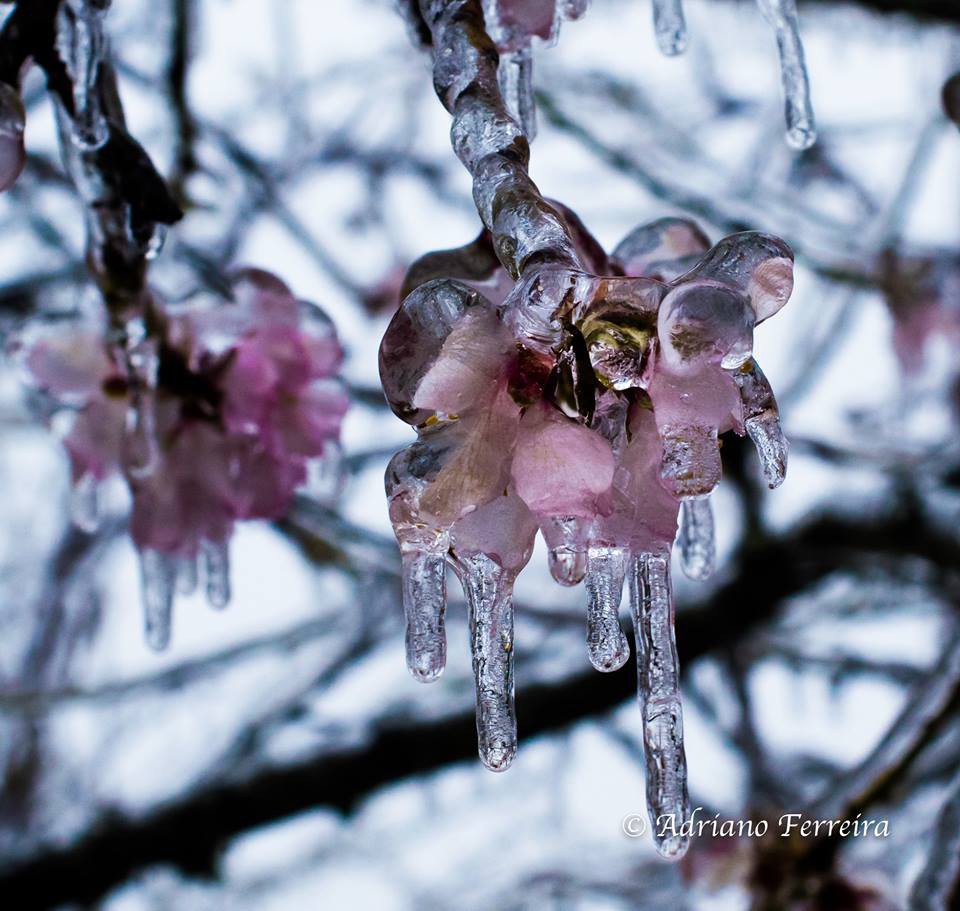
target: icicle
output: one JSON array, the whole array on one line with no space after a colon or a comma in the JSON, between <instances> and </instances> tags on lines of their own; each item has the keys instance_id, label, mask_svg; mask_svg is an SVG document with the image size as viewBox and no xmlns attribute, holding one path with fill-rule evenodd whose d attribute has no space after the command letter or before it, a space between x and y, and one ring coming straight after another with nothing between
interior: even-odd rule
<instances>
[{"instance_id":1,"label":"icicle","mask_svg":"<svg viewBox=\"0 0 960 911\"><path fill-rule=\"evenodd\" d=\"M628 554L624 548L596 546L589 548L587 556L586 585L588 594L587 639L588 651L591 663L598 671L611 672L621 668L630 656L629 644L621 628L618 615L624 577L626 573Z\"/></svg>"},{"instance_id":2,"label":"icicle","mask_svg":"<svg viewBox=\"0 0 960 911\"><path fill-rule=\"evenodd\" d=\"M89 534L95 532L99 525L98 483L95 477L88 473L78 479L71 488L70 497L70 514L72 523L80 530Z\"/></svg>"},{"instance_id":3,"label":"icicle","mask_svg":"<svg viewBox=\"0 0 960 911\"><path fill-rule=\"evenodd\" d=\"M582 521L574 517L551 517L544 522L543 535L548 547L548 561L551 574L558 583L567 586L577 585L585 576L587 556L583 533L581 527Z\"/></svg>"},{"instance_id":4,"label":"icicle","mask_svg":"<svg viewBox=\"0 0 960 911\"><path fill-rule=\"evenodd\" d=\"M681 53L686 49L687 41L686 28L682 6L682 0L653 0L653 6L654 26L658 45L662 53L668 56L674 56Z\"/></svg>"},{"instance_id":5,"label":"icicle","mask_svg":"<svg viewBox=\"0 0 960 911\"><path fill-rule=\"evenodd\" d=\"M230 578L229 541L221 541L217 542L206 540L201 543L201 555L203 563L206 599L211 608L220 610L226 607L231 599Z\"/></svg>"},{"instance_id":6,"label":"icicle","mask_svg":"<svg viewBox=\"0 0 960 911\"><path fill-rule=\"evenodd\" d=\"M803 47L799 33L799 24L794 0L757 0L762 13L775 31L780 59L781 80L784 97L788 144L799 150L810 148L816 140L816 133Z\"/></svg>"},{"instance_id":7,"label":"icicle","mask_svg":"<svg viewBox=\"0 0 960 911\"><path fill-rule=\"evenodd\" d=\"M778 487L784 480L787 466L789 445L782 431L777 403L768 380L755 360L751 361L733 375L740 392L744 427L756 447L766 481L771 489Z\"/></svg>"},{"instance_id":8,"label":"icicle","mask_svg":"<svg viewBox=\"0 0 960 911\"><path fill-rule=\"evenodd\" d=\"M172 609L177 571L177 557L153 550L142 550L140 554L141 578L141 588L144 616L145 639L149 647L158 652L164 650L169 644L171 632Z\"/></svg>"},{"instance_id":9,"label":"icicle","mask_svg":"<svg viewBox=\"0 0 960 911\"><path fill-rule=\"evenodd\" d=\"M681 566L687 578L699 581L707 579L713 572L715 564L714 518L709 498L683 500L681 510L681 520L679 538Z\"/></svg>"},{"instance_id":10,"label":"icicle","mask_svg":"<svg viewBox=\"0 0 960 911\"><path fill-rule=\"evenodd\" d=\"M643 718L648 810L658 851L662 856L674 858L684 855L689 843L688 836L679 834L689 815L686 765L683 742L682 711L679 695L679 668L674 633L674 617L668 555L644 553L635 558L630 576L631 599L634 617L638 668L638 695Z\"/></svg>"},{"instance_id":11,"label":"icicle","mask_svg":"<svg viewBox=\"0 0 960 911\"><path fill-rule=\"evenodd\" d=\"M177 572L177 583L176 587L177 593L187 596L193 595L196 591L198 586L198 559L194 556L185 556L179 561Z\"/></svg>"},{"instance_id":12,"label":"icicle","mask_svg":"<svg viewBox=\"0 0 960 911\"><path fill-rule=\"evenodd\" d=\"M107 3L84 0L69 0L61 6L59 27L57 34L57 49L72 79L74 109L72 138L82 150L94 150L103 146L109 137L109 126L102 111L99 83L99 70L104 61L106 46L102 22Z\"/></svg>"},{"instance_id":13,"label":"icicle","mask_svg":"<svg viewBox=\"0 0 960 911\"><path fill-rule=\"evenodd\" d=\"M517 746L517 731L514 705L512 576L486 554L472 554L458 558L458 567L469 610L472 655L477 697L477 727L480 758L486 767L494 771L504 771L511 765Z\"/></svg>"},{"instance_id":14,"label":"icicle","mask_svg":"<svg viewBox=\"0 0 960 911\"><path fill-rule=\"evenodd\" d=\"M424 682L434 681L443 673L446 660L446 640L444 620L446 605L446 586L445 582L446 556L442 549L412 549L404 549L402 561L403 587L403 601L406 623L406 657L408 670L417 679Z\"/></svg>"},{"instance_id":15,"label":"icicle","mask_svg":"<svg viewBox=\"0 0 960 911\"><path fill-rule=\"evenodd\" d=\"M123 354L130 383L130 404L124 441L123 462L126 473L137 480L150 476L156 467L159 456L156 438L154 404L154 391L158 361L154 343L147 337L142 321L133 319L123 330Z\"/></svg>"},{"instance_id":16,"label":"icicle","mask_svg":"<svg viewBox=\"0 0 960 911\"><path fill-rule=\"evenodd\" d=\"M531 49L529 45L519 50L501 54L498 72L498 79L505 104L510 112L515 117L528 141L532 141L537 133L536 110L533 86L533 65Z\"/></svg>"}]
</instances>

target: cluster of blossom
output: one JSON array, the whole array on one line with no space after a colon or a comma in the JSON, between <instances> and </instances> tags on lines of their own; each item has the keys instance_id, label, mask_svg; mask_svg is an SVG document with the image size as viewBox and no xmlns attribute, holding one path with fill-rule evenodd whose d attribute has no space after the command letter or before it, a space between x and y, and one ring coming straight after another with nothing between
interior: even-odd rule
<instances>
[{"instance_id":1,"label":"cluster of blossom","mask_svg":"<svg viewBox=\"0 0 960 911\"><path fill-rule=\"evenodd\" d=\"M325 454L336 439L349 400L336 375L343 355L331 324L316 306L297 300L283 282L267 272L247 269L233 277L233 299L165 306L153 299L149 302L148 333L137 343L133 361L152 381L145 387L132 380L128 359L112 344L103 319L30 330L16 345L28 381L51 401L72 467L74 521L89 530L97 523L97 488L105 479L118 474L126 478L132 494L131 533L141 559L147 641L155 650L168 643L174 591L189 592L197 586L198 564L204 569L207 599L216 608L229 601L228 544L236 520L273 519L286 514L297 488L307 479L307 461ZM132 396L139 396L139 407L132 408Z\"/></svg>"},{"instance_id":2,"label":"cluster of blossom","mask_svg":"<svg viewBox=\"0 0 960 911\"><path fill-rule=\"evenodd\" d=\"M410 267L403 302L381 342L380 363L382 385L395 414L418 428L418 441L394 457L385 473L391 519L402 551L408 667L419 680L435 680L445 666L445 567L448 560L461 581L469 608L480 758L491 770L505 770L515 754L517 737L513 698L512 584L530 557L538 528L547 543L551 573L563 585L587 584L587 644L592 665L603 672L620 668L630 654L618 617L624 577L629 580L635 629L651 816L673 813L685 819L687 798L669 560L680 513L682 566L694 579L709 575L713 561L713 522L707 497L721 478L718 434L731 429L752 436L771 488L783 481L787 451L772 390L752 357L753 326L781 309L793 288L793 256L788 246L775 237L754 232L731 235L711 248L699 228L687 220L666 218L632 231L608 257L573 212L552 203L584 269L549 262L527 268L515 284L500 263L487 232L465 248L429 254ZM658 848L669 857L683 853L687 840L664 838Z\"/></svg>"},{"instance_id":3,"label":"cluster of blossom","mask_svg":"<svg viewBox=\"0 0 960 911\"><path fill-rule=\"evenodd\" d=\"M590 0L481 0L487 32L495 45L500 57L498 73L501 91L511 113L521 125L528 140L536 134L536 119L532 77L531 45L535 41L552 44L556 41L562 21L579 19L586 11ZM779 54L788 142L797 149L808 149L815 141L816 135L803 47L800 37L795 0L756 0L762 13L774 30ZM682 53L687 45L686 27L681 0L653 0L653 20L658 46L663 54L673 56ZM428 0L420 6L436 6L434 0Z\"/></svg>"}]
</instances>

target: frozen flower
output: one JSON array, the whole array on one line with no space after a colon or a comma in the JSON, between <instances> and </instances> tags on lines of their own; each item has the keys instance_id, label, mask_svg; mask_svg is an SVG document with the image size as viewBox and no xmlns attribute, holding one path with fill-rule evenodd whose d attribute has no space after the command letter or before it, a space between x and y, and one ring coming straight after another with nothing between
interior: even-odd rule
<instances>
[{"instance_id":1,"label":"frozen flower","mask_svg":"<svg viewBox=\"0 0 960 911\"><path fill-rule=\"evenodd\" d=\"M152 302L150 321L156 328L139 355L153 360L153 381L145 387L131 371L132 360L107 341L102 327L89 324L60 326L21 342L21 359L31 383L69 411L64 438L78 495L88 502L97 482L117 473L125 474L132 493L131 535L143 555L148 601L157 588L171 589L175 565L191 564L214 553L225 572L225 549L237 520L274 519L286 514L297 488L306 481L308 460L323 456L337 437L349 400L336 375L343 355L331 324L314 306L298 301L278 278L258 270L244 270L234 277L233 299L172 307ZM132 430L138 424L149 433L153 454L147 466L132 470L128 452ZM223 579L207 579L213 601L222 600ZM146 408L149 421L130 412Z\"/></svg>"},{"instance_id":2,"label":"frozen flower","mask_svg":"<svg viewBox=\"0 0 960 911\"><path fill-rule=\"evenodd\" d=\"M792 252L780 239L754 232L731 235L711 248L697 226L681 219L663 219L633 231L608 258L574 213L556 205L588 273L546 263L529 267L514 284L494 256L488 233L461 249L428 254L410 268L406 294L380 345L380 369L386 396L396 414L418 428L419 440L392 460L386 474L391 517L403 554L408 665L421 680L436 679L444 663L445 562L449 561L462 582L470 610L481 759L493 770L506 768L516 747L512 683L512 586L528 559L538 527L547 543L553 577L569 586L585 579L588 597L587 634L590 659L599 670L612 671L625 663L630 650L617 618L623 582L629 579L637 634L652 809L681 808L686 798L670 575L670 552L680 524L682 564L690 576L703 579L713 565L713 521L706 498L720 480L719 434L731 429L754 440L770 487L781 483L787 454L771 389L752 357L753 328L784 305L792 289ZM659 846L665 854L682 853L686 843L667 838Z\"/></svg>"}]
</instances>

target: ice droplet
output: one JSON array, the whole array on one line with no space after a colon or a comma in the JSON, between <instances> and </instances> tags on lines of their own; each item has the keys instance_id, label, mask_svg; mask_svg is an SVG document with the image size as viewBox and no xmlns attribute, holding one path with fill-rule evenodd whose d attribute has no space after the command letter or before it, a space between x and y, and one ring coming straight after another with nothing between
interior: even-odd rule
<instances>
[{"instance_id":1,"label":"ice droplet","mask_svg":"<svg viewBox=\"0 0 960 911\"><path fill-rule=\"evenodd\" d=\"M653 0L654 27L659 48L664 55L673 56L680 54L686 49L687 41L686 26L682 6L682 0Z\"/></svg>"},{"instance_id":2,"label":"ice droplet","mask_svg":"<svg viewBox=\"0 0 960 911\"><path fill-rule=\"evenodd\" d=\"M514 701L513 650L513 577L488 555L479 553L459 557L457 565L468 606L473 664L476 687L477 728L480 759L492 771L504 771L510 766L517 750L517 730Z\"/></svg>"},{"instance_id":3,"label":"ice droplet","mask_svg":"<svg viewBox=\"0 0 960 911\"><path fill-rule=\"evenodd\" d=\"M624 548L596 546L588 548L587 557L586 584L588 595L587 631L587 642L589 657L592 665L601 672L611 672L621 668L630 656L629 644L620 626L619 611L624 577L627 569L628 553Z\"/></svg>"},{"instance_id":4,"label":"ice droplet","mask_svg":"<svg viewBox=\"0 0 960 911\"><path fill-rule=\"evenodd\" d=\"M519 50L501 54L498 70L498 80L504 101L509 111L518 122L528 141L533 141L537 132L536 109L533 86L533 64L531 47L527 46Z\"/></svg>"},{"instance_id":5,"label":"ice droplet","mask_svg":"<svg viewBox=\"0 0 960 911\"><path fill-rule=\"evenodd\" d=\"M756 448L767 484L772 489L780 486L785 478L787 468L789 444L782 431L777 403L772 389L766 377L754 359L743 368L733 374L740 393L744 427Z\"/></svg>"},{"instance_id":6,"label":"ice droplet","mask_svg":"<svg viewBox=\"0 0 960 911\"><path fill-rule=\"evenodd\" d=\"M229 541L214 541L204 540L201 545L201 556L204 572L206 600L211 607L218 610L225 608L231 599L230 572Z\"/></svg>"},{"instance_id":7,"label":"ice droplet","mask_svg":"<svg viewBox=\"0 0 960 911\"><path fill-rule=\"evenodd\" d=\"M707 579L714 571L715 557L714 518L709 498L683 500L681 508L681 519L679 539L681 567L688 578L699 581Z\"/></svg>"},{"instance_id":8,"label":"ice droplet","mask_svg":"<svg viewBox=\"0 0 960 911\"><path fill-rule=\"evenodd\" d=\"M566 586L575 586L585 577L587 559L585 537L581 528L582 521L574 517L550 517L544 524L543 535L548 547L548 563L551 574L555 581Z\"/></svg>"},{"instance_id":9,"label":"ice droplet","mask_svg":"<svg viewBox=\"0 0 960 911\"><path fill-rule=\"evenodd\" d=\"M404 551L402 559L403 601L406 624L406 656L408 671L421 682L433 682L443 673L446 661L445 611L446 607L446 558L444 550L411 549Z\"/></svg>"},{"instance_id":10,"label":"ice droplet","mask_svg":"<svg viewBox=\"0 0 960 911\"><path fill-rule=\"evenodd\" d=\"M173 601L177 571L177 557L150 549L140 551L141 583L141 591L144 616L144 629L147 645L156 652L164 650L170 642Z\"/></svg>"},{"instance_id":11,"label":"ice droplet","mask_svg":"<svg viewBox=\"0 0 960 911\"><path fill-rule=\"evenodd\" d=\"M94 476L88 473L78 479L71 488L70 497L70 514L72 523L80 530L91 535L99 526L98 482Z\"/></svg>"},{"instance_id":12,"label":"ice droplet","mask_svg":"<svg viewBox=\"0 0 960 911\"><path fill-rule=\"evenodd\" d=\"M798 17L794 0L757 0L759 8L775 32L780 60L781 80L784 99L788 143L794 148L800 150L810 148L816 140L816 131L810 96L809 81L805 63L803 46L800 38Z\"/></svg>"},{"instance_id":13,"label":"ice droplet","mask_svg":"<svg viewBox=\"0 0 960 911\"><path fill-rule=\"evenodd\" d=\"M135 392L135 397L127 414L127 423L123 445L123 461L125 472L133 478L142 479L150 476L154 471L159 455L155 437L155 425L152 394L141 389Z\"/></svg>"},{"instance_id":14,"label":"ice droplet","mask_svg":"<svg viewBox=\"0 0 960 911\"><path fill-rule=\"evenodd\" d=\"M668 555L644 553L634 559L630 575L630 587L636 639L638 675L638 695L643 721L643 733L646 768L647 803L657 850L665 857L676 858L686 853L690 840L681 828L689 816L686 761L684 752L682 710L679 695L679 670L674 631L674 616Z\"/></svg>"}]
</instances>

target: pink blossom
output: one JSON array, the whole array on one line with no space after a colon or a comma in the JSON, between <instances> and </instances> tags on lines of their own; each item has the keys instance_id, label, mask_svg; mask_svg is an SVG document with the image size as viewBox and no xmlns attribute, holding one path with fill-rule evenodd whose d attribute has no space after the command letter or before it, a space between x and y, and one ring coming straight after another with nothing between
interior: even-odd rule
<instances>
[{"instance_id":1,"label":"pink blossom","mask_svg":"<svg viewBox=\"0 0 960 911\"><path fill-rule=\"evenodd\" d=\"M234 300L186 306L153 305L158 332L156 383L138 392L149 408L156 462L148 472L124 470L135 384L122 357L106 343L102 327L88 325L56 327L23 344L22 361L33 384L73 412L64 440L76 484L88 476L98 481L118 472L126 472L133 497L131 531L137 547L192 558L204 542L225 543L238 519L276 519L287 511L297 488L305 481L307 461L322 456L337 438L349 399L336 377L343 355L331 325L315 308L297 301L284 284L269 273L249 269L236 275Z\"/></svg>"}]
</instances>

